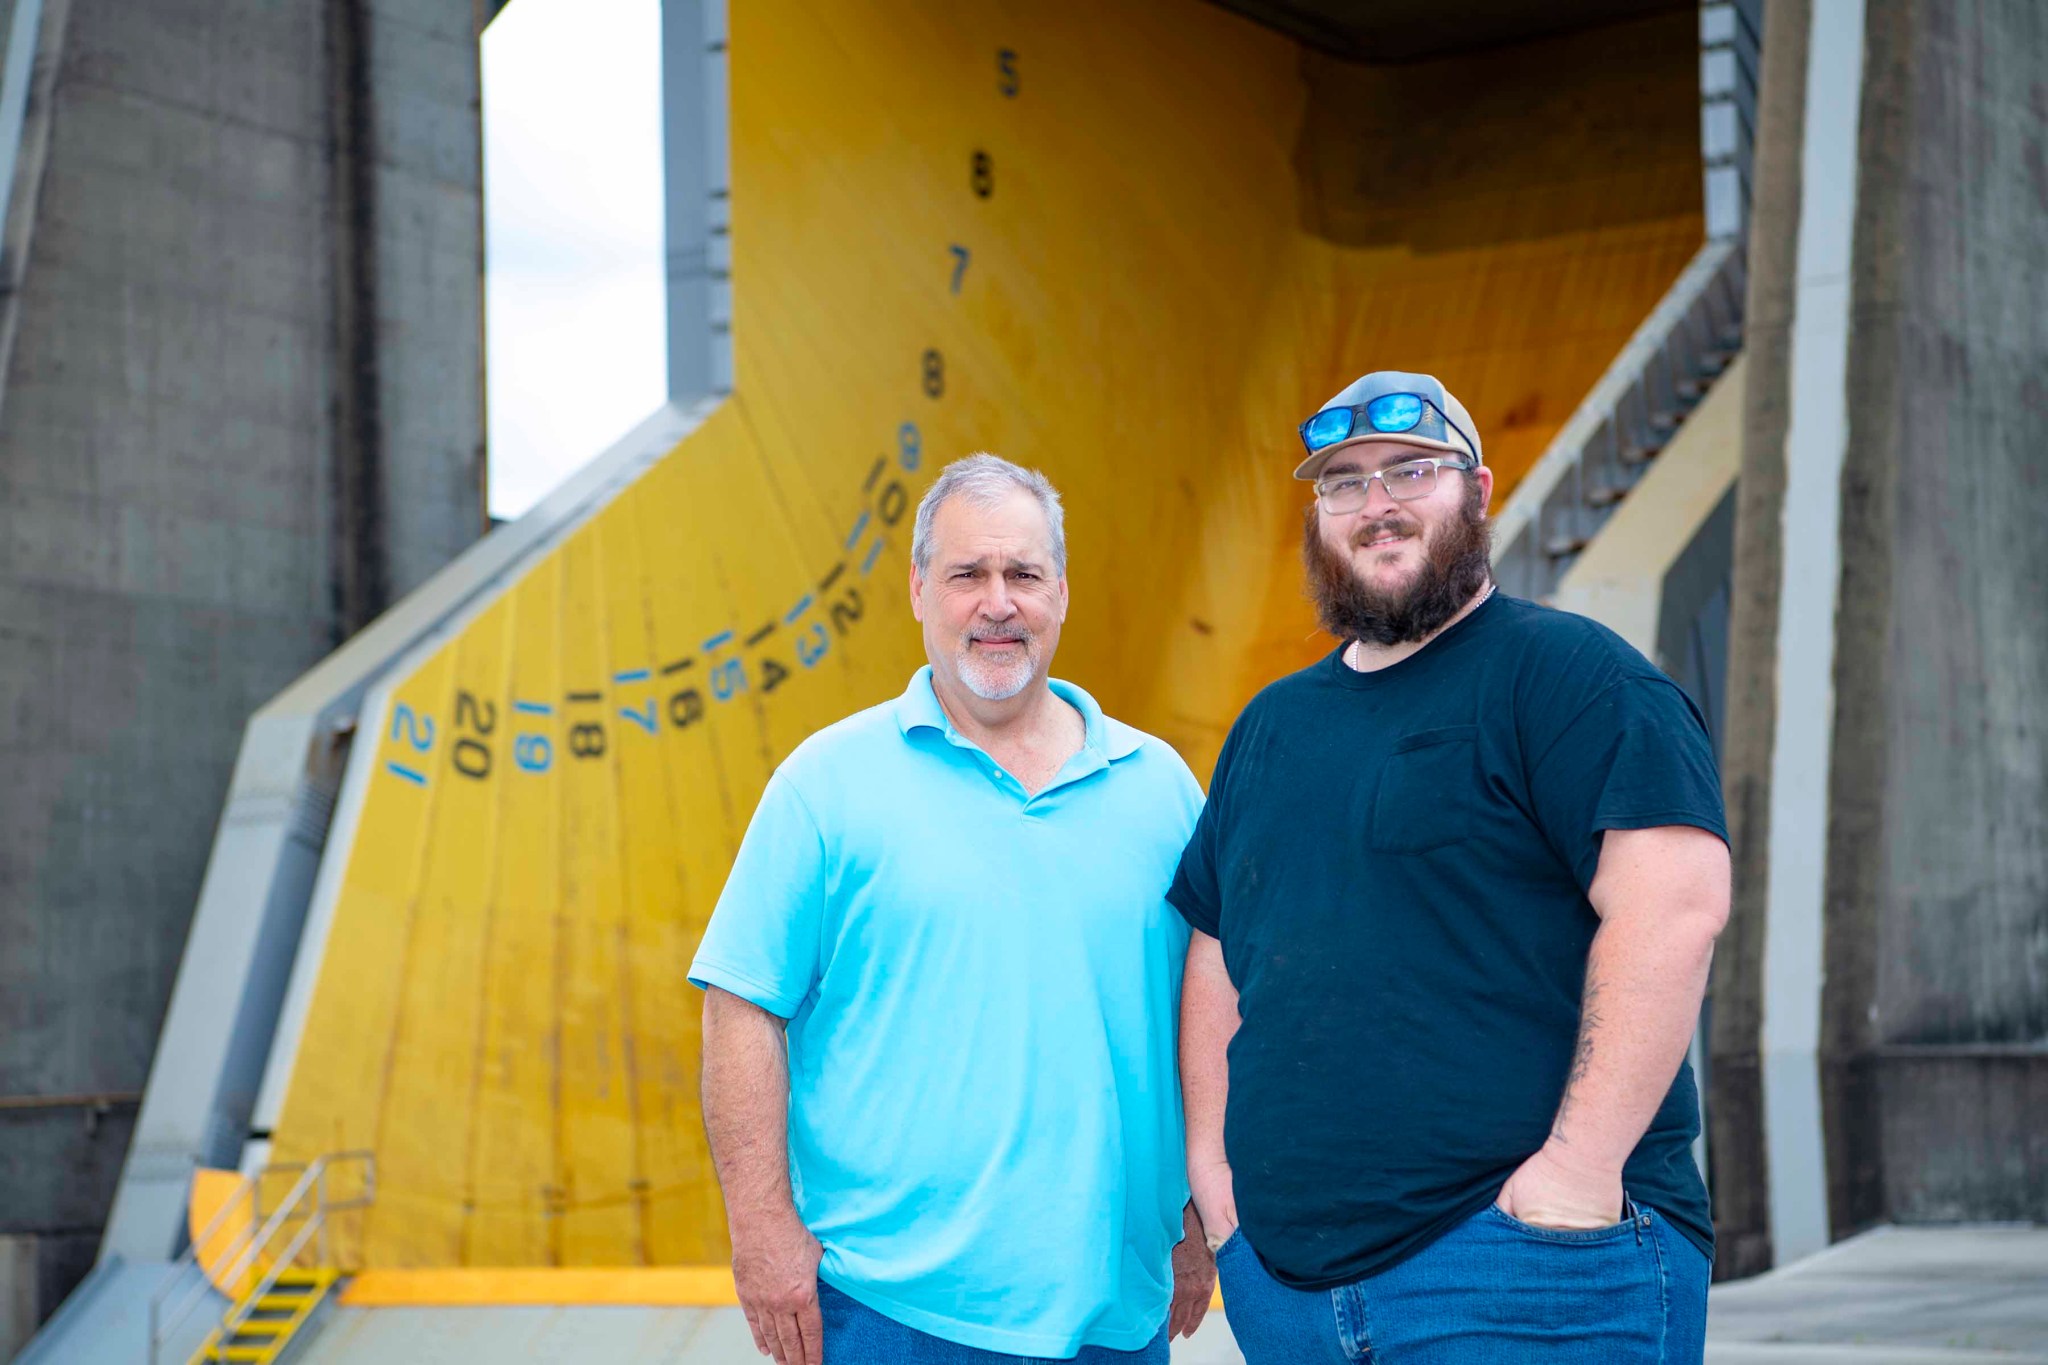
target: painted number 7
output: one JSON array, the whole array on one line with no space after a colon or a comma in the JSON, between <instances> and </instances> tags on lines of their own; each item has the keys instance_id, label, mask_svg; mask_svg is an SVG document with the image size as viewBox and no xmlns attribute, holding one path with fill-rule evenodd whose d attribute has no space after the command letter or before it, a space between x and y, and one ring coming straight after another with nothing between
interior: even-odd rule
<instances>
[{"instance_id":1,"label":"painted number 7","mask_svg":"<svg viewBox=\"0 0 2048 1365\"><path fill-rule=\"evenodd\" d=\"M958 295L961 291L962 280L970 258L969 249L961 245L955 244L949 246L949 250L956 259L951 280L951 293Z\"/></svg>"}]
</instances>

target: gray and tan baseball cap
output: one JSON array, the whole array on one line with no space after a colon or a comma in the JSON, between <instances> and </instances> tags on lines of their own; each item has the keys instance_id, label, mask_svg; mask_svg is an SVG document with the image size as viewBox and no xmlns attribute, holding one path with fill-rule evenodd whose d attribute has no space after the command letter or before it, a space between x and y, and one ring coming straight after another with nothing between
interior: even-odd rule
<instances>
[{"instance_id":1,"label":"gray and tan baseball cap","mask_svg":"<svg viewBox=\"0 0 2048 1365\"><path fill-rule=\"evenodd\" d=\"M1466 456L1477 465L1484 461L1477 429L1465 407L1432 375L1397 371L1377 371L1365 375L1342 390L1299 428L1308 456L1294 471L1294 478L1313 481L1330 458L1344 448L1370 441L1401 444Z\"/></svg>"}]
</instances>

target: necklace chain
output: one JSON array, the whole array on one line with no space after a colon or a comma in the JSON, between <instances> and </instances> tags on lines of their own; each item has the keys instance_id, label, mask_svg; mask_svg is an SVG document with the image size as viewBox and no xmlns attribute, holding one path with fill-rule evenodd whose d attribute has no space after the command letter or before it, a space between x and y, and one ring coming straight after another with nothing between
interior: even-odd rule
<instances>
[{"instance_id":1,"label":"necklace chain","mask_svg":"<svg viewBox=\"0 0 2048 1365\"><path fill-rule=\"evenodd\" d=\"M1363 671L1360 641L1354 639L1347 643L1344 656L1346 664L1356 671ZM1497 582L1489 582L1487 588L1469 608L1467 614L1471 611L1475 611L1492 596L1497 588Z\"/></svg>"}]
</instances>

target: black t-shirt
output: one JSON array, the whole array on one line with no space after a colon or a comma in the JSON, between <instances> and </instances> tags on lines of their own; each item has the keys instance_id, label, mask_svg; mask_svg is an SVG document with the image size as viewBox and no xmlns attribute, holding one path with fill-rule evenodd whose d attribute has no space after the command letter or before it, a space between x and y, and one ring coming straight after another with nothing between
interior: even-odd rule
<instances>
[{"instance_id":1,"label":"black t-shirt","mask_svg":"<svg viewBox=\"0 0 2048 1365\"><path fill-rule=\"evenodd\" d=\"M1262 690L1234 724L1168 898L1194 928L1220 939L1243 1021L1230 1046L1225 1140L1244 1237L1281 1281L1307 1290L1332 1287L1392 1267L1492 1201L1509 1175L1547 1139L1575 1047L1586 958L1599 920L1587 899L1605 830L1688 824L1726 837L1720 786L1705 723L1683 691L1615 634L1587 619L1497 595L1405 661L1371 674L1350 670L1337 653ZM1708 1199L1689 1147L1698 1130L1698 1091L1685 1065L1624 1170L1624 1188L1712 1254Z\"/></svg>"}]
</instances>

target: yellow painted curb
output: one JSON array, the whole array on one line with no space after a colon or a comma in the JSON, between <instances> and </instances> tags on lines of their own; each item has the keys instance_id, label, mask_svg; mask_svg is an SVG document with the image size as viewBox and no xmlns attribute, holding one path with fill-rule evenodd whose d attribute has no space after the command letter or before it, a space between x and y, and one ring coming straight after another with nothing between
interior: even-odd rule
<instances>
[{"instance_id":1,"label":"yellow painted curb","mask_svg":"<svg viewBox=\"0 0 2048 1365\"><path fill-rule=\"evenodd\" d=\"M737 1307L730 1269L723 1266L685 1266L681 1267L477 1268L382 1269L360 1272L342 1293L340 1301L350 1307L618 1306L685 1307ZM1211 1309L1222 1308L1220 1289L1212 1296Z\"/></svg>"},{"instance_id":2,"label":"yellow painted curb","mask_svg":"<svg viewBox=\"0 0 2048 1365\"><path fill-rule=\"evenodd\" d=\"M340 1297L343 1304L354 1307L589 1306L714 1307L738 1306L731 1274L726 1266L532 1268L516 1267L392 1269L367 1270L357 1275Z\"/></svg>"}]
</instances>

